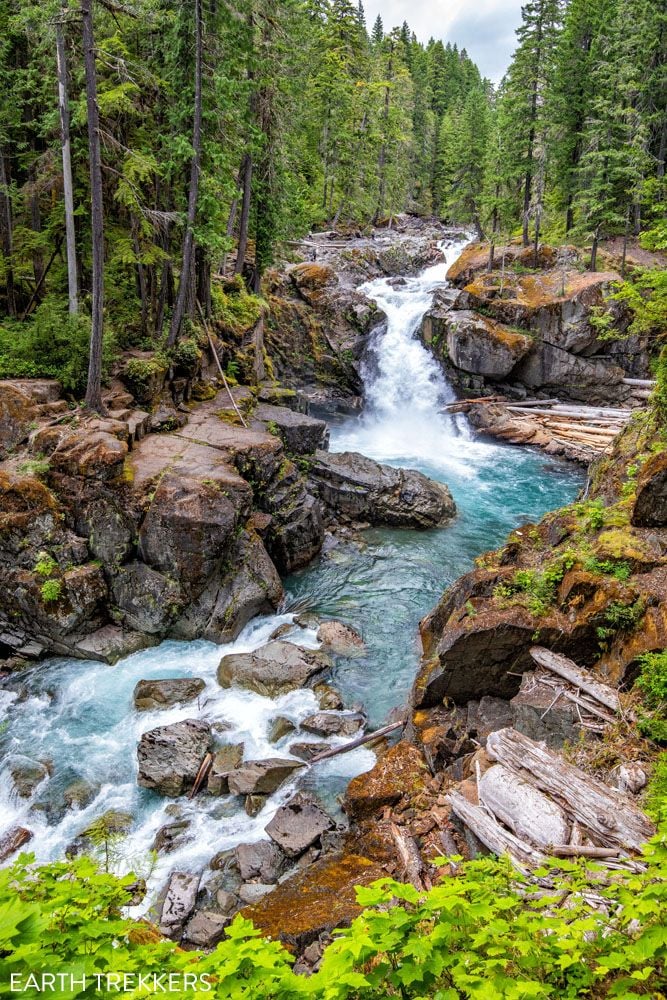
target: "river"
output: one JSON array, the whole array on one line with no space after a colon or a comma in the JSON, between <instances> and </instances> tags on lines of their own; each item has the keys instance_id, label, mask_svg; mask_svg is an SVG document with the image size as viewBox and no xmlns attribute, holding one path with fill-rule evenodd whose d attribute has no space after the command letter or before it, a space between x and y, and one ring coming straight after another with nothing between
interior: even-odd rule
<instances>
[{"instance_id":1,"label":"river","mask_svg":"<svg viewBox=\"0 0 667 1000\"><path fill-rule=\"evenodd\" d=\"M349 705L362 705L372 725L381 724L393 707L403 705L419 663L418 623L452 581L471 568L475 555L500 544L511 529L573 499L582 483L582 470L533 451L474 440L463 417L447 417L441 407L454 397L434 359L415 336L421 321L462 243L445 247L445 260L416 278L377 280L362 288L386 314L387 322L372 337L364 364L365 413L332 423L331 451L359 451L381 461L417 469L449 485L458 507L458 517L445 528L424 532L373 529L364 533L362 545L343 542L330 548L308 568L285 580L289 606L346 621L362 633L368 647L365 657L336 661L333 680ZM169 801L136 786L136 746L143 731L196 715L220 726L221 740L244 743L246 760L286 755L291 740L305 740L302 733L286 737L276 746L268 741L268 728L275 715L287 716L296 724L317 707L311 690L296 691L273 700L243 690L221 690L214 677L222 652L251 650L265 643L277 626L294 621L292 612L251 621L236 642L223 648L207 642L167 642L124 659L114 666L66 659L51 660L25 672L16 691L0 691L0 711L5 715L0 741L4 764L0 778L0 833L20 823L34 832L30 848L40 861L60 858L77 833L110 808L132 814L132 831L114 847L113 867L147 874L154 890L172 869L202 869L217 851L260 838L275 809L292 795L294 783L285 784L255 819L247 816L238 800L230 797ZM131 694L138 679L197 676L207 681L198 705L151 713L134 711ZM317 764L297 780L315 791L333 812L349 778L373 766L374 755L366 748ZM51 774L26 801L17 797L9 773L10 763L23 755L48 763ZM176 817L190 822L186 845L155 861L149 852L157 830ZM82 810L60 808L64 789L79 778L95 788L93 800ZM288 638L314 648L317 644L313 630L297 627Z\"/></svg>"}]
</instances>

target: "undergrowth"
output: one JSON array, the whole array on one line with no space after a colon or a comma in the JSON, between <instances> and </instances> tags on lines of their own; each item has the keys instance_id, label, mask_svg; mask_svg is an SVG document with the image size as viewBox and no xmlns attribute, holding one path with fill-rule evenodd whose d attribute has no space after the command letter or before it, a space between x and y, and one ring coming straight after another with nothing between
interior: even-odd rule
<instances>
[{"instance_id":1,"label":"undergrowth","mask_svg":"<svg viewBox=\"0 0 667 1000\"><path fill-rule=\"evenodd\" d=\"M336 931L318 972L309 977L294 974L292 957L278 942L267 941L251 923L238 915L227 930L227 937L210 954L185 950L162 938L149 923L131 921L122 914L138 886L132 874L121 878L101 871L86 857L39 867L26 855L0 873L0 995L9 995L9 984L24 986L30 974L66 974L73 987L60 995L73 998L105 995L95 987L94 974L177 976L179 983L197 983L180 989L177 995L270 1000L387 1000L523 1000L527 998L622 998L628 1000L661 996L667 953L667 829L663 829L644 850L645 870L633 873L603 869L584 861L548 861L537 873L543 888L515 871L507 859L485 858L455 866L455 872L425 892L386 878L356 891L363 910L348 929ZM593 884L598 903L594 910L585 897ZM130 993L135 997L153 995L150 988ZM23 996L39 995L28 988ZM85 975L88 986L77 985Z\"/></svg>"}]
</instances>

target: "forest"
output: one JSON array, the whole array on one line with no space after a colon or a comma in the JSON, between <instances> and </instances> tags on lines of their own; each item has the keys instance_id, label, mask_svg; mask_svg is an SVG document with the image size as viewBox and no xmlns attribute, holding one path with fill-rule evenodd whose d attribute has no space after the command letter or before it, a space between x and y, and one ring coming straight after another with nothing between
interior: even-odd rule
<instances>
[{"instance_id":1,"label":"forest","mask_svg":"<svg viewBox=\"0 0 667 1000\"><path fill-rule=\"evenodd\" d=\"M407 23L390 29L379 18L368 27L362 5L346 0L240 0L232 5L214 0L1 0L2 92L0 111L0 307L6 318L0 328L0 375L62 374L49 365L41 326L58 324L77 361L70 376L75 391L83 394L89 332L92 326L88 404L100 408L99 382L105 356L129 346L174 345L188 324L211 315L218 274L241 274L249 289L260 294L263 272L296 240L312 229L365 227L404 212L436 216L496 241L519 234L526 246L544 239L590 244L592 270L601 238L643 236L651 250L665 247L665 161L667 146L664 7L649 0L533 0L525 5L513 61L498 87L482 77L465 51L439 40L419 42Z\"/></svg>"}]
</instances>

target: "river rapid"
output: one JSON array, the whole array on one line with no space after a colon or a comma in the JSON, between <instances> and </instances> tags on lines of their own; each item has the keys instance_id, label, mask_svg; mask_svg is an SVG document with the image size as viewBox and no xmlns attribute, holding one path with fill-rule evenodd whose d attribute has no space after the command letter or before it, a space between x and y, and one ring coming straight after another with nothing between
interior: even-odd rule
<instances>
[{"instance_id":1,"label":"river rapid","mask_svg":"<svg viewBox=\"0 0 667 1000\"><path fill-rule=\"evenodd\" d=\"M463 417L448 417L441 408L454 397L436 362L416 337L423 316L462 246L460 239L444 247L444 261L414 278L373 280L362 288L388 318L372 335L363 369L366 405L362 415L331 423L331 451L358 451L385 463L418 469L450 486L459 514L449 526L426 532L380 529L365 531L362 543L333 542L311 566L284 581L288 596L285 613L252 621L234 643L223 647L206 642L166 642L111 665L67 659L51 660L29 670L0 694L0 714L5 718L0 733L0 834L19 824L35 833L28 848L41 861L59 858L80 831L111 808L133 816L131 832L113 848L113 867L148 874L151 891L159 887L171 870L201 870L218 851L265 836L264 828L278 807L292 795L296 781L281 787L256 818L247 817L240 800L230 797L169 801L136 786L136 746L143 731L194 716L218 725L221 741L245 744L245 760L287 755L291 742L309 738L298 732L273 745L267 739L272 718L286 715L295 725L318 708L312 691L302 689L272 700L241 689L221 690L216 681L216 668L223 652L252 650L264 644L279 625L293 623L295 609L346 621L365 637L367 655L335 662L332 681L348 705L365 709L372 727L382 723L393 708L404 704L419 662L418 622L435 604L447 586L471 567L475 556L500 544L510 530L574 499L583 479L580 469L531 450L503 446L474 439ZM338 812L337 800L351 777L374 766L373 752L363 748L305 769L296 780L316 793L331 812ZM131 696L138 679L196 676L207 682L198 704L156 712L135 712ZM51 773L27 800L17 797L9 769L25 757L47 763ZM155 861L150 850L157 830L176 818L190 821L187 844ZM86 808L64 810L61 799L66 788L81 778L95 789ZM287 639L315 649L315 631L295 625Z\"/></svg>"}]
</instances>

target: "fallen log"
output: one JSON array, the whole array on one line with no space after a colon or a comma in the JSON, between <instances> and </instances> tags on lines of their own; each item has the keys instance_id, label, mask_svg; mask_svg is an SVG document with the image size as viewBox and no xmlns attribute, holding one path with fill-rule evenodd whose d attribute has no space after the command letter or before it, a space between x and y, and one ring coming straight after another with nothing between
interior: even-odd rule
<instances>
[{"instance_id":1,"label":"fallen log","mask_svg":"<svg viewBox=\"0 0 667 1000\"><path fill-rule=\"evenodd\" d=\"M654 388L656 384L656 380L644 379L625 378L621 380L623 384L627 385L640 387L645 388Z\"/></svg>"},{"instance_id":2,"label":"fallen log","mask_svg":"<svg viewBox=\"0 0 667 1000\"><path fill-rule=\"evenodd\" d=\"M309 765L313 764L349 751L375 740L385 736L405 726L405 720L397 721L371 733L364 734L341 746L327 750L315 756L310 760Z\"/></svg>"},{"instance_id":3,"label":"fallen log","mask_svg":"<svg viewBox=\"0 0 667 1000\"><path fill-rule=\"evenodd\" d=\"M563 844L550 846L550 853L556 857L584 857L604 859L609 858L619 858L621 853L617 848L603 848L585 845Z\"/></svg>"},{"instance_id":4,"label":"fallen log","mask_svg":"<svg viewBox=\"0 0 667 1000\"><path fill-rule=\"evenodd\" d=\"M209 752L205 756L202 761L199 768L192 788L188 796L191 800L196 796L210 772L214 759L213 754Z\"/></svg>"},{"instance_id":5,"label":"fallen log","mask_svg":"<svg viewBox=\"0 0 667 1000\"><path fill-rule=\"evenodd\" d=\"M426 888L425 879L425 866L415 840L407 831L398 827L396 823L390 823L390 829L403 869L403 873L415 888L422 890Z\"/></svg>"},{"instance_id":6,"label":"fallen log","mask_svg":"<svg viewBox=\"0 0 667 1000\"><path fill-rule=\"evenodd\" d=\"M560 843L570 838L570 824L563 810L535 787L500 764L496 764L483 773L478 782L479 801L488 808L495 817L522 839L544 849L554 842Z\"/></svg>"},{"instance_id":7,"label":"fallen log","mask_svg":"<svg viewBox=\"0 0 667 1000\"><path fill-rule=\"evenodd\" d=\"M508 854L512 861L519 870L525 872L528 868L538 865L544 860L544 856L529 844L502 827L493 816L480 806L471 804L460 792L453 790L448 795L452 810L486 847L497 855Z\"/></svg>"},{"instance_id":8,"label":"fallen log","mask_svg":"<svg viewBox=\"0 0 667 1000\"><path fill-rule=\"evenodd\" d=\"M602 705L617 714L621 711L621 707L618 693L607 685L594 679L588 672L579 667L569 658L540 646L535 646L530 649L530 656L539 666L557 675L587 694Z\"/></svg>"},{"instance_id":9,"label":"fallen log","mask_svg":"<svg viewBox=\"0 0 667 1000\"><path fill-rule=\"evenodd\" d=\"M639 851L642 845L656 832L650 820L623 795L564 761L557 755L515 730L507 728L490 734L487 740L487 752L490 757L529 780L552 798L588 832L603 847L618 847L627 851Z\"/></svg>"},{"instance_id":10,"label":"fallen log","mask_svg":"<svg viewBox=\"0 0 667 1000\"><path fill-rule=\"evenodd\" d=\"M586 420L595 418L599 419L628 420L633 412L629 410L608 410L591 408L577 407L554 406L553 408L537 407L531 409L531 414L550 416L560 416ZM521 411L526 408L514 403L506 405L509 411Z\"/></svg>"}]
</instances>

